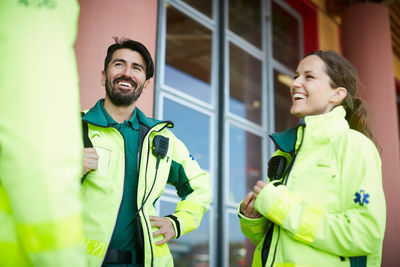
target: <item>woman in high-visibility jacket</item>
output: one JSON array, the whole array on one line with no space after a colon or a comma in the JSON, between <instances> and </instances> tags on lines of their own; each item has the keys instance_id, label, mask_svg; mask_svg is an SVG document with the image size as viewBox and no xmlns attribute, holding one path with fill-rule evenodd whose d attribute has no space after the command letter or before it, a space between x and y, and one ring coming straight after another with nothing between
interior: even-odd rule
<instances>
[{"instance_id":1,"label":"woman in high-visibility jacket","mask_svg":"<svg viewBox=\"0 0 400 267\"><path fill-rule=\"evenodd\" d=\"M79 10L78 0L49 0L45 1L29 0L9 0L0 2L0 267L23 267L27 266L50 267L87 266L84 244L80 197L80 181L82 165L81 123L79 113L78 78L73 45L75 41Z\"/></svg>"},{"instance_id":2,"label":"woman in high-visibility jacket","mask_svg":"<svg viewBox=\"0 0 400 267\"><path fill-rule=\"evenodd\" d=\"M381 160L373 141L373 137L367 122L367 114L363 103L355 97L358 83L355 69L346 59L331 51L315 51L306 56L299 64L290 89L293 103L290 112L302 119L297 127L271 136L278 149L271 158L268 171L269 183L258 181L251 192L246 196L239 207L239 214L242 232L257 246L254 255L253 266L380 266L386 216L385 200L382 185Z\"/></svg>"}]
</instances>

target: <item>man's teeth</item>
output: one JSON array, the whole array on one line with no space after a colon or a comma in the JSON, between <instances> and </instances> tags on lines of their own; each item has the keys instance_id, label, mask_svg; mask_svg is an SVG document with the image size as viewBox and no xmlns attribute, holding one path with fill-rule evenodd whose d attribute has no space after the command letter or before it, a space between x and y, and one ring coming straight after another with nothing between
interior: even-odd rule
<instances>
[{"instance_id":1,"label":"man's teeth","mask_svg":"<svg viewBox=\"0 0 400 267\"><path fill-rule=\"evenodd\" d=\"M133 86L129 83L123 82L122 82L117 83L122 86L131 87Z\"/></svg>"}]
</instances>

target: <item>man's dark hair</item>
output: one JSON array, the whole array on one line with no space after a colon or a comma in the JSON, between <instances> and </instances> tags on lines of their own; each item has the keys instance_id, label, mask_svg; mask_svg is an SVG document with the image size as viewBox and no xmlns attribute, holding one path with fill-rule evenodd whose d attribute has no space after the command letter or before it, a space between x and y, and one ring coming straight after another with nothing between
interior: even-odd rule
<instances>
[{"instance_id":1,"label":"man's dark hair","mask_svg":"<svg viewBox=\"0 0 400 267\"><path fill-rule=\"evenodd\" d=\"M107 53L104 64L104 71L106 72L109 62L110 62L115 51L121 49L126 48L136 52L140 53L144 60L146 64L146 80L151 79L149 78L153 77L154 69L153 61L149 52L145 46L141 43L124 37L120 39L117 37L113 37L115 43L108 47L107 52Z\"/></svg>"}]
</instances>

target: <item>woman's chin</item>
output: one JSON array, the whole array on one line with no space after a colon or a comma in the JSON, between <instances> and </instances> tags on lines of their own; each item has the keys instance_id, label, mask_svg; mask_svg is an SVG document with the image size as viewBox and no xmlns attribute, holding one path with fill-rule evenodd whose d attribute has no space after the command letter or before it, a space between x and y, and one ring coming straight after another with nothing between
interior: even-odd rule
<instances>
[{"instance_id":1,"label":"woman's chin","mask_svg":"<svg viewBox=\"0 0 400 267\"><path fill-rule=\"evenodd\" d=\"M290 113L295 116L299 118L303 118L304 116L304 115L301 111L296 109L292 107L290 110Z\"/></svg>"}]
</instances>

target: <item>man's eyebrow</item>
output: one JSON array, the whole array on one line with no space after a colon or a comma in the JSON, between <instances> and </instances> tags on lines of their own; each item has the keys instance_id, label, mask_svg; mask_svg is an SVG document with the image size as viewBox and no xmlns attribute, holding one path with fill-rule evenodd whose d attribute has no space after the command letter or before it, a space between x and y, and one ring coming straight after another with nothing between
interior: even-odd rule
<instances>
[{"instance_id":1,"label":"man's eyebrow","mask_svg":"<svg viewBox=\"0 0 400 267\"><path fill-rule=\"evenodd\" d=\"M125 59L119 58L117 58L111 61L113 62L110 63L123 62L121 63L126 63L127 61ZM137 62L131 64L134 65L132 66L138 67L144 70L145 69L143 65L139 63L135 63Z\"/></svg>"},{"instance_id":2,"label":"man's eyebrow","mask_svg":"<svg viewBox=\"0 0 400 267\"><path fill-rule=\"evenodd\" d=\"M121 62L126 63L126 60L125 60L121 58L117 58L115 59L110 63Z\"/></svg>"},{"instance_id":3,"label":"man's eyebrow","mask_svg":"<svg viewBox=\"0 0 400 267\"><path fill-rule=\"evenodd\" d=\"M133 63L133 65L142 69L144 69L144 66L138 63Z\"/></svg>"}]
</instances>

